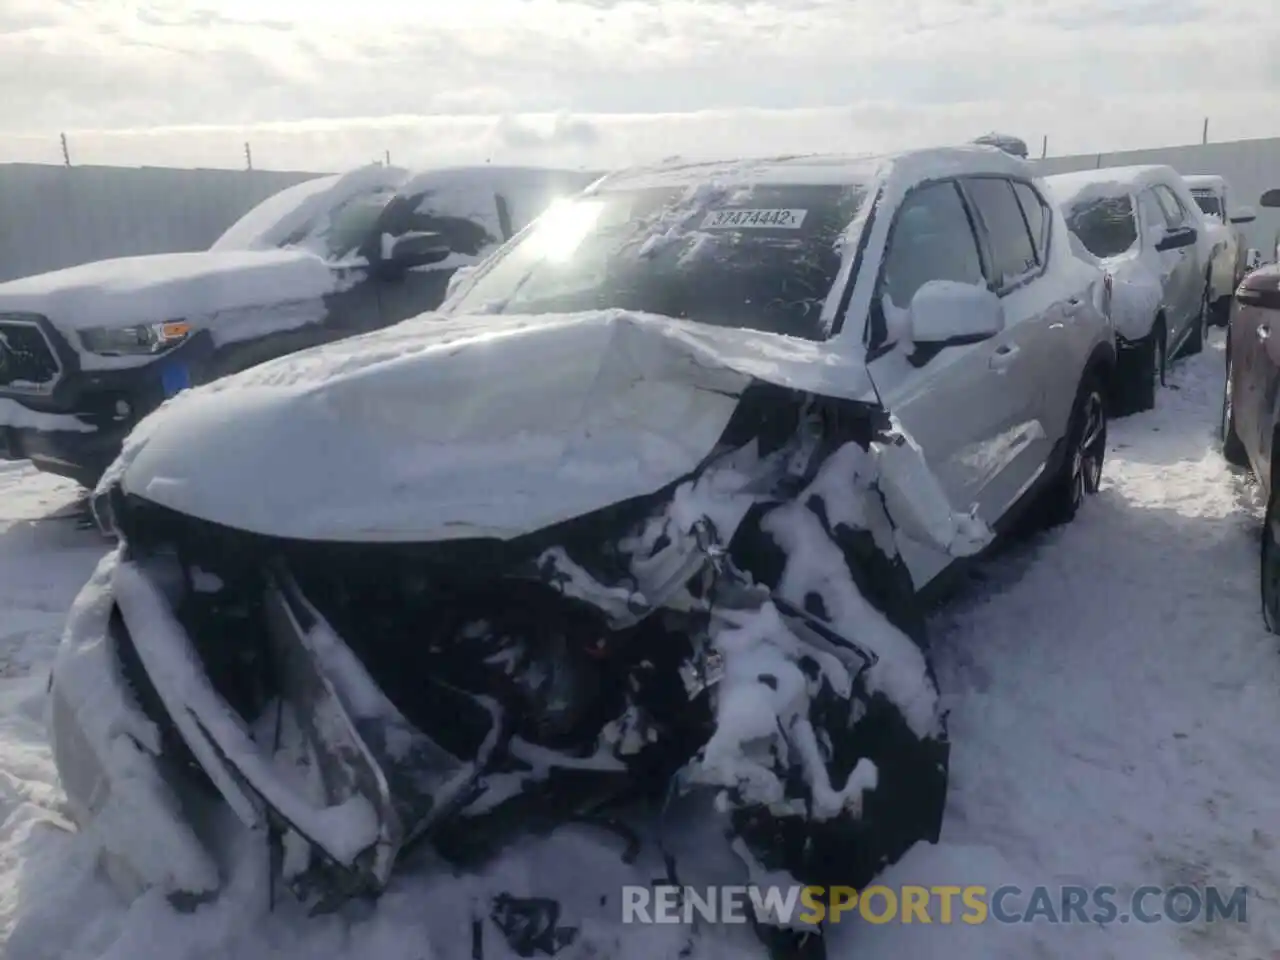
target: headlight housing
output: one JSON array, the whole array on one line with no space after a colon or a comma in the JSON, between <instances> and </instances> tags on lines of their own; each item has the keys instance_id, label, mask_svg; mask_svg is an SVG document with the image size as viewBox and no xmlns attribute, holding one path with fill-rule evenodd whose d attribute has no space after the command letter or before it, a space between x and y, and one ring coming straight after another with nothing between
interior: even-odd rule
<instances>
[{"instance_id":1,"label":"headlight housing","mask_svg":"<svg viewBox=\"0 0 1280 960\"><path fill-rule=\"evenodd\" d=\"M169 349L186 339L191 331L191 325L182 319L124 327L96 327L79 330L79 338L84 348L89 352L105 356L132 356L157 354Z\"/></svg>"}]
</instances>

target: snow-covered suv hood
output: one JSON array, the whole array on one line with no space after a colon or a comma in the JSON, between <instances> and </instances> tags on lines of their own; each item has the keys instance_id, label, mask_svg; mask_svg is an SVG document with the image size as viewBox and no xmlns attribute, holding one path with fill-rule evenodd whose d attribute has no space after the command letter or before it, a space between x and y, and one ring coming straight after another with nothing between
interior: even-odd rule
<instances>
[{"instance_id":1,"label":"snow-covered suv hood","mask_svg":"<svg viewBox=\"0 0 1280 960\"><path fill-rule=\"evenodd\" d=\"M337 274L319 256L300 250L256 250L248 251L207 251L150 255L106 260L0 283L0 312L41 313L62 330L146 323L206 316L219 312L320 297L336 288Z\"/></svg>"},{"instance_id":2,"label":"snow-covered suv hood","mask_svg":"<svg viewBox=\"0 0 1280 960\"><path fill-rule=\"evenodd\" d=\"M475 537L511 538L659 489L696 468L716 444L752 377L830 396L867 399L871 387L855 341L813 342L617 311L571 315L444 318L430 313L384 330L282 358L178 396L140 424L102 481L183 513L248 531L291 538L348 541L426 541Z\"/></svg>"}]
</instances>

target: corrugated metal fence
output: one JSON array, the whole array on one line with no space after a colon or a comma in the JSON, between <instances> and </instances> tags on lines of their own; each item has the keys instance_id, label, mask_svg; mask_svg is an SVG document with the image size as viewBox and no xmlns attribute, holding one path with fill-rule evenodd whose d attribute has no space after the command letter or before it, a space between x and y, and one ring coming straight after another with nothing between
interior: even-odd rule
<instances>
[{"instance_id":1,"label":"corrugated metal fence","mask_svg":"<svg viewBox=\"0 0 1280 960\"><path fill-rule=\"evenodd\" d=\"M111 257L205 249L237 218L265 198L290 185L320 175L312 173L248 170L176 169L152 167L132 168L27 164L0 164L0 281Z\"/></svg>"},{"instance_id":2,"label":"corrugated metal fence","mask_svg":"<svg viewBox=\"0 0 1280 960\"><path fill-rule=\"evenodd\" d=\"M280 189L321 174L271 171L0 164L0 281L95 260L139 254L204 249L241 214ZM1280 138L1050 158L1034 161L1044 174L1139 163L1167 163L1184 174L1215 173L1227 177L1237 191L1238 202L1255 204L1263 191L1280 186ZM1271 251L1280 232L1280 211L1258 209L1258 221L1243 228L1252 246Z\"/></svg>"}]
</instances>

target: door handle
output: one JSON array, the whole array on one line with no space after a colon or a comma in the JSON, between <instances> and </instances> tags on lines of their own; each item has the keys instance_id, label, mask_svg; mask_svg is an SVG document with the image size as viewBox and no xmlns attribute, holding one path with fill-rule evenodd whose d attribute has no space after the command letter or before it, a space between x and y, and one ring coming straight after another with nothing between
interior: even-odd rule
<instances>
[{"instance_id":1,"label":"door handle","mask_svg":"<svg viewBox=\"0 0 1280 960\"><path fill-rule=\"evenodd\" d=\"M1267 341L1270 335L1270 325L1265 323L1258 326L1255 331L1257 338L1261 341Z\"/></svg>"},{"instance_id":2,"label":"door handle","mask_svg":"<svg viewBox=\"0 0 1280 960\"><path fill-rule=\"evenodd\" d=\"M989 367L994 370L1002 372L1013 362L1020 352L1020 347L1005 344L997 348L992 355L989 361Z\"/></svg>"}]
</instances>

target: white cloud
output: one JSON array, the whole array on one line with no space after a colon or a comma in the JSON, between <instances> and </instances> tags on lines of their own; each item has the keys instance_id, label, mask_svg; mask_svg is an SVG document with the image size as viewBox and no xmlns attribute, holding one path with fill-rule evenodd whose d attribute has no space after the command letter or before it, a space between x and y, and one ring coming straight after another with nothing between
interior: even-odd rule
<instances>
[{"instance_id":1,"label":"white cloud","mask_svg":"<svg viewBox=\"0 0 1280 960\"><path fill-rule=\"evenodd\" d=\"M98 0L0 0L0 120L0 159L59 160L57 132L68 130L75 161L238 165L246 138L260 167L334 168L392 153L397 163L530 161L596 165L681 153L831 149L873 151L969 137L994 127L1016 133L1035 145L1047 133L1053 154L1196 141L1206 114L1216 139L1280 134L1273 105L1280 90L1280 7L1237 0L904 0L891 4L852 0L385 0L199 0L109 4Z\"/></svg>"}]
</instances>

